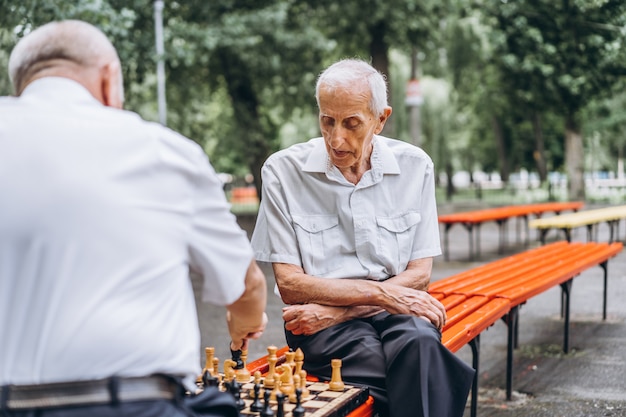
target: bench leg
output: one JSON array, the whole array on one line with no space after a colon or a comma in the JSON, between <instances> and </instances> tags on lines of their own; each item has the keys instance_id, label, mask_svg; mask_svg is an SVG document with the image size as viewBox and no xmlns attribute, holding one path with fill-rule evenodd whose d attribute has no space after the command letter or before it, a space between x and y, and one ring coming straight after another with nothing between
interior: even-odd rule
<instances>
[{"instance_id":1,"label":"bench leg","mask_svg":"<svg viewBox=\"0 0 626 417\"><path fill-rule=\"evenodd\" d=\"M507 341L507 351L506 374L506 398L509 402L512 398L512 389L513 355L515 340L516 327L517 327L518 312L519 306L511 307L511 310L503 318L508 328Z\"/></svg>"},{"instance_id":2,"label":"bench leg","mask_svg":"<svg viewBox=\"0 0 626 417\"><path fill-rule=\"evenodd\" d=\"M560 285L562 289L562 294L565 298L564 307L564 334L563 351L567 354L569 350L569 334L570 312L570 297L571 289L573 282L573 278Z\"/></svg>"},{"instance_id":3,"label":"bench leg","mask_svg":"<svg viewBox=\"0 0 626 417\"><path fill-rule=\"evenodd\" d=\"M600 264L600 266L603 270L603 279L604 283L603 292L603 320L606 320L607 312L607 298L608 276L608 260Z\"/></svg>"},{"instance_id":4,"label":"bench leg","mask_svg":"<svg viewBox=\"0 0 626 417\"><path fill-rule=\"evenodd\" d=\"M499 255L504 253L504 249L507 244L508 241L507 236L507 220L505 219L503 220L497 221L497 222L499 229L499 247L498 251Z\"/></svg>"},{"instance_id":5,"label":"bench leg","mask_svg":"<svg viewBox=\"0 0 626 417\"><path fill-rule=\"evenodd\" d=\"M471 417L477 417L478 386L479 374L479 366L480 344L480 333L475 338L470 341L469 344L472 350L472 365L476 373L475 372L474 380L472 385L471 394L471 404L470 413Z\"/></svg>"},{"instance_id":6,"label":"bench leg","mask_svg":"<svg viewBox=\"0 0 626 417\"><path fill-rule=\"evenodd\" d=\"M449 260L449 230L452 226L452 224L448 223L445 224L444 233L444 260L447 261Z\"/></svg>"},{"instance_id":7,"label":"bench leg","mask_svg":"<svg viewBox=\"0 0 626 417\"><path fill-rule=\"evenodd\" d=\"M480 229L481 223L478 223L476 226L476 246L475 257L472 257L472 260L479 259L480 257L481 250L480 241Z\"/></svg>"}]
</instances>

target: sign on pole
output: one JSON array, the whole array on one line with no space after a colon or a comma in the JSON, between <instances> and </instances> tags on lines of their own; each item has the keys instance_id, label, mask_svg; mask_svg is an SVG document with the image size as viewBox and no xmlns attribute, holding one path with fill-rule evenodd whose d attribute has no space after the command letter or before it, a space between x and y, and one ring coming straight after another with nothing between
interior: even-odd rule
<instances>
[{"instance_id":1,"label":"sign on pole","mask_svg":"<svg viewBox=\"0 0 626 417\"><path fill-rule=\"evenodd\" d=\"M408 81L406 91L405 104L408 106L419 106L423 104L423 97L421 91L421 87L418 79L412 79Z\"/></svg>"}]
</instances>

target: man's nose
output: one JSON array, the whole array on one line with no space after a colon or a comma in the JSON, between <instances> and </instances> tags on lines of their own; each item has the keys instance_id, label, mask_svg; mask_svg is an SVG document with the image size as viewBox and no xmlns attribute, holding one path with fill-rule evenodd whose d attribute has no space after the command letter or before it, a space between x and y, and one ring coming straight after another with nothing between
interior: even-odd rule
<instances>
[{"instance_id":1,"label":"man's nose","mask_svg":"<svg viewBox=\"0 0 626 417\"><path fill-rule=\"evenodd\" d=\"M335 126L330 130L329 135L329 145L333 148L337 149L338 148L344 143L345 139L345 129L344 129L340 126Z\"/></svg>"}]
</instances>

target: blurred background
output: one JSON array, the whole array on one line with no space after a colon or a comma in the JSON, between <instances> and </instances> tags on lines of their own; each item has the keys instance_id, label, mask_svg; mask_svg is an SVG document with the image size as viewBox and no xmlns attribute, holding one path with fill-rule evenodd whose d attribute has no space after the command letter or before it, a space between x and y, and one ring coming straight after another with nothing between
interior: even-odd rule
<instances>
[{"instance_id":1,"label":"blurred background","mask_svg":"<svg viewBox=\"0 0 626 417\"><path fill-rule=\"evenodd\" d=\"M437 191L441 213L472 207L558 200L582 200L594 204L622 204L625 200L624 152L626 143L626 3L622 0L241 0L157 0L0 0L0 96L13 94L6 70L10 51L19 38L48 21L75 18L95 24L109 36L120 54L125 78L126 108L181 132L202 146L222 180L233 210L247 230L254 224L260 186L259 170L268 155L284 147L319 135L314 95L315 78L323 68L340 58L357 57L369 61L387 77L393 114L382 134L419 145L432 157L438 174Z\"/></svg>"}]
</instances>

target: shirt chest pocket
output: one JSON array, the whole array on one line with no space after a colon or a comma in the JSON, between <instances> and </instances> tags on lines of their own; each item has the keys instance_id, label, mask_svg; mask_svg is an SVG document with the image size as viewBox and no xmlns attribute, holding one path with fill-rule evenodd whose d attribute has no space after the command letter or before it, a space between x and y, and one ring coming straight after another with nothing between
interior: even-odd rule
<instances>
[{"instance_id":1,"label":"shirt chest pocket","mask_svg":"<svg viewBox=\"0 0 626 417\"><path fill-rule=\"evenodd\" d=\"M377 251L382 258L383 263L390 267L389 274L395 275L404 270L410 259L416 237L417 226L421 220L421 215L417 212L409 212L398 216L388 217L377 217L378 234Z\"/></svg>"},{"instance_id":2,"label":"shirt chest pocket","mask_svg":"<svg viewBox=\"0 0 626 417\"><path fill-rule=\"evenodd\" d=\"M316 215L312 216L302 215L293 215L292 218L300 252L302 263L302 267L307 274L319 276L327 273L341 267L339 256L340 241L338 215Z\"/></svg>"}]
</instances>

